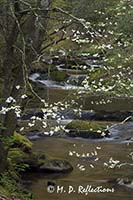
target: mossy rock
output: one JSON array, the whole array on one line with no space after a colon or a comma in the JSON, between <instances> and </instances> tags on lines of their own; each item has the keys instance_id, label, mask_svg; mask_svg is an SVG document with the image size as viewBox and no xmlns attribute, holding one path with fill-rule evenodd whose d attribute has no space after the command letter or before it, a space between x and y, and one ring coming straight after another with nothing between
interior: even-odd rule
<instances>
[{"instance_id":1,"label":"mossy rock","mask_svg":"<svg viewBox=\"0 0 133 200\"><path fill-rule=\"evenodd\" d=\"M33 153L29 155L29 156L25 161L29 166L29 170L32 171L38 171L40 167L41 166L45 163L46 159L46 157L44 153Z\"/></svg>"},{"instance_id":2,"label":"mossy rock","mask_svg":"<svg viewBox=\"0 0 133 200\"><path fill-rule=\"evenodd\" d=\"M33 145L31 141L30 143L30 140L23 135L20 134L15 132L13 138L14 139L13 146L16 147L20 147L23 151L28 152L31 150Z\"/></svg>"},{"instance_id":3,"label":"mossy rock","mask_svg":"<svg viewBox=\"0 0 133 200\"><path fill-rule=\"evenodd\" d=\"M44 164L45 163L46 155L45 157L44 153L26 153L21 150L22 149L16 148L11 148L8 153L8 157L9 167L12 166L17 169L23 170L24 167L24 170L33 171L38 171L40 166Z\"/></svg>"},{"instance_id":4,"label":"mossy rock","mask_svg":"<svg viewBox=\"0 0 133 200\"><path fill-rule=\"evenodd\" d=\"M66 72L60 71L52 71L50 74L51 78L55 81L56 81L60 82L65 81L68 76Z\"/></svg>"},{"instance_id":5,"label":"mossy rock","mask_svg":"<svg viewBox=\"0 0 133 200\"><path fill-rule=\"evenodd\" d=\"M69 133L67 135L71 137L79 137L86 138L97 139L110 136L110 134L108 130L107 130L105 125L97 122L91 122L79 120L75 120L66 125L66 129L69 129Z\"/></svg>"},{"instance_id":6,"label":"mossy rock","mask_svg":"<svg viewBox=\"0 0 133 200\"><path fill-rule=\"evenodd\" d=\"M29 154L24 152L18 148L14 148L10 150L8 154L8 161L10 164L10 166L15 167L13 168L18 170L25 171L35 172L52 173L64 173L72 171L73 169L72 165L67 161L63 160L55 159L47 159L44 153L34 152L36 153L29 153Z\"/></svg>"},{"instance_id":7,"label":"mossy rock","mask_svg":"<svg viewBox=\"0 0 133 200\"><path fill-rule=\"evenodd\" d=\"M102 130L106 128L106 125L98 122L94 122L79 120L75 120L73 121L66 125L68 126L66 128L70 129L83 130L91 130L89 129L98 130Z\"/></svg>"},{"instance_id":8,"label":"mossy rock","mask_svg":"<svg viewBox=\"0 0 133 200\"><path fill-rule=\"evenodd\" d=\"M54 65L49 65L42 62L40 62L32 64L32 73L37 72L43 73L47 73L51 68L56 68L52 66Z\"/></svg>"}]
</instances>

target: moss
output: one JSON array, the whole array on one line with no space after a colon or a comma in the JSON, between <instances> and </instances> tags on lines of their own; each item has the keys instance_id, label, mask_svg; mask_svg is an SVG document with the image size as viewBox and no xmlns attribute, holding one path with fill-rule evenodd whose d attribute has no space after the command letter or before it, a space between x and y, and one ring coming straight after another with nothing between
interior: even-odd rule
<instances>
[{"instance_id":1,"label":"moss","mask_svg":"<svg viewBox=\"0 0 133 200\"><path fill-rule=\"evenodd\" d=\"M53 80L61 82L61 81L65 81L68 76L67 76L66 72L60 71L52 71L50 74L50 75Z\"/></svg>"},{"instance_id":2,"label":"moss","mask_svg":"<svg viewBox=\"0 0 133 200\"><path fill-rule=\"evenodd\" d=\"M18 178L16 172L21 172L26 170L27 168L28 170L29 165L25 162L28 158L29 160L29 155L21 150L22 149L17 148L13 148L9 150L8 155L8 168L11 172L11 174L10 175L14 177L16 181Z\"/></svg>"},{"instance_id":3,"label":"moss","mask_svg":"<svg viewBox=\"0 0 133 200\"><path fill-rule=\"evenodd\" d=\"M20 181L21 180L17 181L10 176L9 172L6 172L2 174L0 178L0 197L3 196L5 197L1 199L24 199L29 200L33 199L31 197L31 192L30 194L27 190L23 189L21 185L20 186Z\"/></svg>"},{"instance_id":4,"label":"moss","mask_svg":"<svg viewBox=\"0 0 133 200\"><path fill-rule=\"evenodd\" d=\"M34 153L30 154L30 155L27 160L24 161L29 165L29 170L38 170L40 166L44 164L46 160L46 155L45 157L44 153Z\"/></svg>"},{"instance_id":5,"label":"moss","mask_svg":"<svg viewBox=\"0 0 133 200\"><path fill-rule=\"evenodd\" d=\"M30 155L32 155L31 151L32 145L32 144L26 137L15 132L13 136L8 139L9 140L6 145L8 144L8 148L7 163L8 164L6 169L4 173L0 175L0 183L1 187L0 188L0 196L4 194L7 199L10 198L15 195L16 199L31 199L31 197L27 197L31 194L27 192L29 191L25 191L20 183L20 174L28 169L29 169L29 165L27 161L30 159ZM3 189L4 187L4 191Z\"/></svg>"},{"instance_id":6,"label":"moss","mask_svg":"<svg viewBox=\"0 0 133 200\"><path fill-rule=\"evenodd\" d=\"M107 127L103 124L96 122L91 122L79 120L75 120L71 122L65 127L68 129L84 130L90 130L88 131L92 130L96 131L97 130L102 130L106 128Z\"/></svg>"},{"instance_id":7,"label":"moss","mask_svg":"<svg viewBox=\"0 0 133 200\"><path fill-rule=\"evenodd\" d=\"M17 148L13 148L9 150L8 155L8 160L9 168L12 169L14 168L16 171L22 171L29 170L27 171L31 170L30 171L38 170L40 166L44 164L46 160L46 155L45 157L44 153L26 153L21 150L22 149Z\"/></svg>"},{"instance_id":8,"label":"moss","mask_svg":"<svg viewBox=\"0 0 133 200\"><path fill-rule=\"evenodd\" d=\"M97 139L105 137L109 137L110 135L109 131L105 130L106 126L100 123L84 121L80 120L75 120L77 121L73 121L69 123L66 127L66 128L70 130L68 134L67 135L71 137L79 137L86 138Z\"/></svg>"},{"instance_id":9,"label":"moss","mask_svg":"<svg viewBox=\"0 0 133 200\"><path fill-rule=\"evenodd\" d=\"M25 137L25 136L15 132L13 138L14 136L14 140L13 144L14 142L13 146L22 148L25 152L26 150L26 152L31 150L33 145L32 142L28 141L30 140Z\"/></svg>"},{"instance_id":10,"label":"moss","mask_svg":"<svg viewBox=\"0 0 133 200\"><path fill-rule=\"evenodd\" d=\"M27 154L20 149L18 148L11 148L8 153L8 160L9 160L15 163L21 163L23 161L24 163L24 160L28 158Z\"/></svg>"}]
</instances>

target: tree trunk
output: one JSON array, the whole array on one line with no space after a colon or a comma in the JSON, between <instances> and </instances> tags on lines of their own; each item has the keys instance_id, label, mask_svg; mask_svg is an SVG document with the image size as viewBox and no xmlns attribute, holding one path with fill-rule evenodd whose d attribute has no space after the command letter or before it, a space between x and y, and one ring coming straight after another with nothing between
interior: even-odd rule
<instances>
[{"instance_id":1,"label":"tree trunk","mask_svg":"<svg viewBox=\"0 0 133 200\"><path fill-rule=\"evenodd\" d=\"M6 169L7 163L7 152L4 148L4 143L3 145L2 141L0 141L0 174Z\"/></svg>"},{"instance_id":2,"label":"tree trunk","mask_svg":"<svg viewBox=\"0 0 133 200\"><path fill-rule=\"evenodd\" d=\"M19 29L20 27L24 35L25 40L30 39L32 43L32 48L28 45L30 44L25 44L26 53L25 58L25 63L27 67L28 70L30 66L35 57L39 55L42 44L46 35L47 20L41 17L45 15L45 18L48 14L48 11L43 4L44 8L43 6L44 11L40 11L43 13L39 13L39 19L40 21L37 25L37 16L35 16L31 11L31 16L27 15L26 17L31 19L28 22L26 27L24 26L21 27L21 18L19 14L20 10L20 6L18 12L15 7L15 15L17 19L17 22L15 18L14 19L13 23L12 21L12 26L10 26L10 30L9 34L7 38L3 64L4 83L3 96L6 100L9 96L13 97L16 101L16 105L20 105L21 99L20 101L20 97L23 91L24 82L23 65L22 56L19 51L14 48L14 46L19 47L20 43L19 41L18 43L18 36L20 41L22 34ZM3 122L5 128L1 133L5 138L8 137L12 136L16 128L17 122L17 118L14 110L11 110L6 113L4 120L4 124ZM1 141L0 144L0 173L4 170L6 166L7 150L4 149L4 145ZM21 89L17 90L15 86L20 85ZM37 8L39 4L40 6L41 1L39 0L36 2L38 3ZM22 43L20 48L22 51L24 43L23 45ZM42 24L43 28L39 26L40 22ZM18 6L19 1L14 1L17 3L17 8ZM18 59L21 60L18 64ZM19 28L18 26L18 22L20 26ZM5 102L3 104L7 106ZM51 0L47 0L47 2L49 1ZM23 39L21 42L23 43ZM35 51L32 50L34 49Z\"/></svg>"}]
</instances>

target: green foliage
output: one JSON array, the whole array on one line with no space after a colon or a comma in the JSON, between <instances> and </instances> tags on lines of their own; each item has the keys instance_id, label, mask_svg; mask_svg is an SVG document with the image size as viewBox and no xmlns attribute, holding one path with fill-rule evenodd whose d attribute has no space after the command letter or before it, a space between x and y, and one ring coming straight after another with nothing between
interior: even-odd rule
<instances>
[{"instance_id":1,"label":"green foliage","mask_svg":"<svg viewBox=\"0 0 133 200\"><path fill-rule=\"evenodd\" d=\"M14 138L11 136L10 138L9 136L7 137L2 136L4 135L0 135L0 140L4 145L7 150L14 142Z\"/></svg>"},{"instance_id":2,"label":"green foliage","mask_svg":"<svg viewBox=\"0 0 133 200\"><path fill-rule=\"evenodd\" d=\"M27 170L32 170L32 169L34 170L39 169L40 166L45 162L46 158L44 154L40 153L33 153L35 152L26 153L19 148L11 148L8 153L8 167L10 170L10 171L14 172L14 169L16 173L21 172L23 172Z\"/></svg>"},{"instance_id":3,"label":"green foliage","mask_svg":"<svg viewBox=\"0 0 133 200\"><path fill-rule=\"evenodd\" d=\"M29 155L29 156L25 161L29 166L30 169L36 169L40 167L42 165L43 165L46 159L46 156L42 153L33 152L33 153Z\"/></svg>"},{"instance_id":4,"label":"green foliage","mask_svg":"<svg viewBox=\"0 0 133 200\"><path fill-rule=\"evenodd\" d=\"M15 132L13 138L14 139L13 142L13 146L18 147L19 147L25 151L30 151L31 150L33 145L32 142L29 141L25 136Z\"/></svg>"},{"instance_id":5,"label":"green foliage","mask_svg":"<svg viewBox=\"0 0 133 200\"><path fill-rule=\"evenodd\" d=\"M80 1L74 0L73 3L73 13L77 16L81 18L83 18L87 20L88 21L92 21L90 22L95 23L100 21L106 17L102 14L101 13L103 12L107 12L108 14L108 10L109 10L111 6L116 6L119 1L120 0L99 0L101 1L97 0L84 0ZM102 12L97 14L96 13L95 11Z\"/></svg>"},{"instance_id":6,"label":"green foliage","mask_svg":"<svg viewBox=\"0 0 133 200\"><path fill-rule=\"evenodd\" d=\"M32 196L31 193L30 193L26 190L24 190L21 186L19 182L18 182L14 179L13 178L9 172L6 172L2 174L0 178L0 195L4 195L9 198L12 196L16 197L15 199L21 198L20 199L30 200L32 199L31 196Z\"/></svg>"},{"instance_id":7,"label":"green foliage","mask_svg":"<svg viewBox=\"0 0 133 200\"><path fill-rule=\"evenodd\" d=\"M16 181L11 179L11 178L7 172L6 172L3 174L2 175L0 178L0 183L6 190L7 191L8 191L10 195L16 192Z\"/></svg>"},{"instance_id":8,"label":"green foliage","mask_svg":"<svg viewBox=\"0 0 133 200\"><path fill-rule=\"evenodd\" d=\"M0 190L0 194L7 196L13 195L17 197L23 198L28 200L31 199L31 194L26 191L24 191L20 184L19 185L20 179L19 173L23 172L29 168L28 160L30 160L30 155L32 155L32 153L30 153L32 147L32 143L24 136L15 132L13 136L9 137L1 137L2 142L5 144L6 149L8 149L7 162L8 166L7 167L7 171L3 174L1 175L0 180L1 187ZM3 189L4 187L5 191Z\"/></svg>"},{"instance_id":9,"label":"green foliage","mask_svg":"<svg viewBox=\"0 0 133 200\"><path fill-rule=\"evenodd\" d=\"M107 73L107 70L103 67L101 65L101 67L94 69L90 72L90 75L89 77L90 85L92 81L99 81L99 79L104 77Z\"/></svg>"},{"instance_id":10,"label":"green foliage","mask_svg":"<svg viewBox=\"0 0 133 200\"><path fill-rule=\"evenodd\" d=\"M55 7L59 7L69 11L72 9L72 4L71 0L54 0L52 6Z\"/></svg>"},{"instance_id":11,"label":"green foliage","mask_svg":"<svg viewBox=\"0 0 133 200\"><path fill-rule=\"evenodd\" d=\"M0 185L0 195L4 195L8 197L9 197L9 193L4 187Z\"/></svg>"},{"instance_id":12,"label":"green foliage","mask_svg":"<svg viewBox=\"0 0 133 200\"><path fill-rule=\"evenodd\" d=\"M28 164L25 164L25 159L26 161L28 157L29 159L29 155L22 151L21 149L17 148L11 148L8 153L8 158L9 168L12 168L18 172L26 171L24 170L29 167Z\"/></svg>"}]
</instances>

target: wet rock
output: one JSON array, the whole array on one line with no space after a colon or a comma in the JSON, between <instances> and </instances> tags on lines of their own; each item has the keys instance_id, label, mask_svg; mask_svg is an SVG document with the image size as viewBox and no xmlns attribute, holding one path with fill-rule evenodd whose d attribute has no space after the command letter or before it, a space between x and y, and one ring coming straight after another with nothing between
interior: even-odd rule
<instances>
[{"instance_id":1,"label":"wet rock","mask_svg":"<svg viewBox=\"0 0 133 200\"><path fill-rule=\"evenodd\" d=\"M116 178L118 179L114 179L107 181L110 183L123 186L133 189L133 180L132 180L128 178Z\"/></svg>"},{"instance_id":2,"label":"wet rock","mask_svg":"<svg viewBox=\"0 0 133 200\"><path fill-rule=\"evenodd\" d=\"M33 116L38 117L42 119L43 119L44 115L44 113L40 111L40 112L31 111L29 112L24 114L21 118L21 120L30 120Z\"/></svg>"},{"instance_id":3,"label":"wet rock","mask_svg":"<svg viewBox=\"0 0 133 200\"><path fill-rule=\"evenodd\" d=\"M49 160L51 161L46 161L41 167L40 165L40 170L41 172L54 173L64 173L71 172L73 169L72 165L67 161L63 160Z\"/></svg>"},{"instance_id":4,"label":"wet rock","mask_svg":"<svg viewBox=\"0 0 133 200\"><path fill-rule=\"evenodd\" d=\"M93 122L84 121L80 120L76 120L74 121L73 121L66 125L66 129L70 130L69 131L67 134L68 136L73 137L89 138L92 139L99 139L105 137L110 137L110 132L107 130L105 125L99 123Z\"/></svg>"},{"instance_id":5,"label":"wet rock","mask_svg":"<svg viewBox=\"0 0 133 200\"><path fill-rule=\"evenodd\" d=\"M105 137L109 137L109 134L107 134L104 132L100 132L100 133L97 131L85 131L81 130L77 132L75 131L70 131L68 134L69 137L78 137L92 139L100 139Z\"/></svg>"},{"instance_id":6,"label":"wet rock","mask_svg":"<svg viewBox=\"0 0 133 200\"><path fill-rule=\"evenodd\" d=\"M126 118L130 116L133 116L133 112L127 111L115 111L111 112L107 111L83 111L81 117L82 120L94 120L109 121L122 121Z\"/></svg>"},{"instance_id":7,"label":"wet rock","mask_svg":"<svg viewBox=\"0 0 133 200\"><path fill-rule=\"evenodd\" d=\"M55 56L53 59L53 63L56 65L64 65L66 69L67 68L72 68L73 64L74 65L78 67L80 65L88 65L86 66L91 67L91 65L95 65L97 67L101 66L102 63L103 65L102 56L98 55L97 57L91 56L75 55L71 55L63 56L57 55L59 56Z\"/></svg>"}]
</instances>

